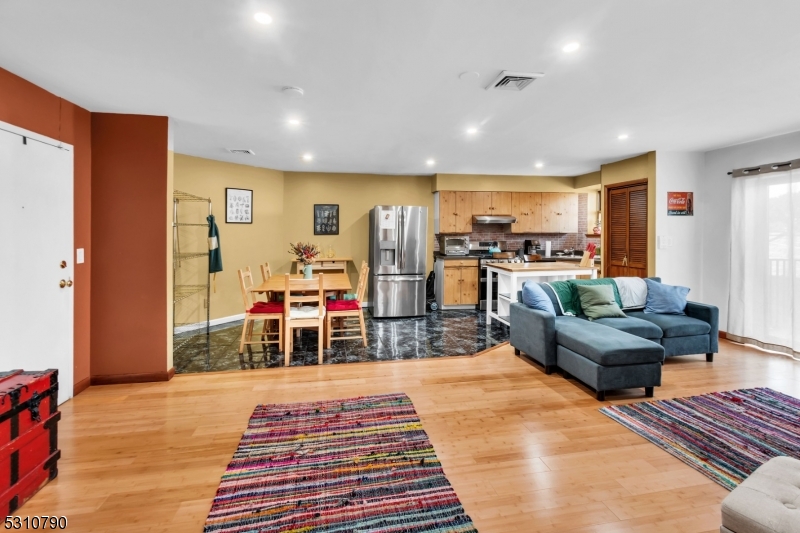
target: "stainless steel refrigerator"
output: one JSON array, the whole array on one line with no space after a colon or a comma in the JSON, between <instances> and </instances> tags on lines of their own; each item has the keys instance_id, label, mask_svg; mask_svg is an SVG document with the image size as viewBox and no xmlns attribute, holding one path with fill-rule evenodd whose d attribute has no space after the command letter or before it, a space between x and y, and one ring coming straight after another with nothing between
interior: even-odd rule
<instances>
[{"instance_id":1,"label":"stainless steel refrigerator","mask_svg":"<svg viewBox=\"0 0 800 533\"><path fill-rule=\"evenodd\" d=\"M428 211L427 207L411 206L376 206L370 211L369 290L373 304L372 313L375 318L424 316L426 309L425 274L427 251L427 229Z\"/></svg>"}]
</instances>

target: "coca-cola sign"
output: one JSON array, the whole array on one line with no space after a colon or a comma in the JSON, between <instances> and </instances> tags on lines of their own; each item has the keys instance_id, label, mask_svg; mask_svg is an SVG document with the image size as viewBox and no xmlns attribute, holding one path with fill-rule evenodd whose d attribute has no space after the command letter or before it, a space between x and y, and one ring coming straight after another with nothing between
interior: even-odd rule
<instances>
[{"instance_id":1,"label":"coca-cola sign","mask_svg":"<svg viewBox=\"0 0 800 533\"><path fill-rule=\"evenodd\" d=\"M667 197L668 203L667 214L671 216L693 216L693 192L668 192Z\"/></svg>"}]
</instances>

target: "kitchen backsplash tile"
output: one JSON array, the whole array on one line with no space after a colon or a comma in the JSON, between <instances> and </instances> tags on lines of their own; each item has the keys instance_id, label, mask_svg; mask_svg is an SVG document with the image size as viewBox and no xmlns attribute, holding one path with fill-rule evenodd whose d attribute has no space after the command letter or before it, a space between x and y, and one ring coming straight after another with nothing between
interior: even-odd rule
<instances>
[{"instance_id":1,"label":"kitchen backsplash tile","mask_svg":"<svg viewBox=\"0 0 800 533\"><path fill-rule=\"evenodd\" d=\"M469 236L471 242L483 241L507 241L507 250L514 251L522 247L524 240L538 240L544 248L545 241L551 241L552 250L562 250L568 248L572 248L583 251L588 243L593 243L600 247L601 243L601 237L587 237L588 226L587 222L588 194L579 194L579 214L578 233L558 234L519 234L511 233L509 225L495 224L473 225L473 231ZM438 237L434 241L434 251L439 251Z\"/></svg>"}]
</instances>

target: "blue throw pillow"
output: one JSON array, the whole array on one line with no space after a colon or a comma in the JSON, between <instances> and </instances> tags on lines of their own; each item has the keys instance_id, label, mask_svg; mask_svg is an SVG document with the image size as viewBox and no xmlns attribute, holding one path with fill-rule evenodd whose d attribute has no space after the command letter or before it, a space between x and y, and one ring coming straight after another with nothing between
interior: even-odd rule
<instances>
[{"instance_id":1,"label":"blue throw pillow","mask_svg":"<svg viewBox=\"0 0 800 533\"><path fill-rule=\"evenodd\" d=\"M685 315L684 311L687 303L687 297L690 289L686 287L668 285L649 279L645 279L647 286L647 291L646 304L643 313L660 314Z\"/></svg>"},{"instance_id":2,"label":"blue throw pillow","mask_svg":"<svg viewBox=\"0 0 800 533\"><path fill-rule=\"evenodd\" d=\"M527 282L523 284L522 291L522 300L524 305L531 308L547 312L555 316L556 314L555 309L551 300L539 284L534 282Z\"/></svg>"}]
</instances>

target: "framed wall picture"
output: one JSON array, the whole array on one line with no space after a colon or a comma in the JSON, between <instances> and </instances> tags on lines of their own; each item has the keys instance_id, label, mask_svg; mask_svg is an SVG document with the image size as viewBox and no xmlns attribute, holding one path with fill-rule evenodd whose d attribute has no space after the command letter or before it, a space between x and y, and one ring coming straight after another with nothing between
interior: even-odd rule
<instances>
[{"instance_id":1,"label":"framed wall picture","mask_svg":"<svg viewBox=\"0 0 800 533\"><path fill-rule=\"evenodd\" d=\"M339 235L339 204L314 204L314 235Z\"/></svg>"},{"instance_id":2,"label":"framed wall picture","mask_svg":"<svg viewBox=\"0 0 800 533\"><path fill-rule=\"evenodd\" d=\"M244 189L226 188L226 223L230 223L251 224L253 220L253 191Z\"/></svg>"},{"instance_id":3,"label":"framed wall picture","mask_svg":"<svg viewBox=\"0 0 800 533\"><path fill-rule=\"evenodd\" d=\"M694 205L693 196L693 192L667 192L668 199L667 214L669 216L693 216Z\"/></svg>"}]
</instances>

